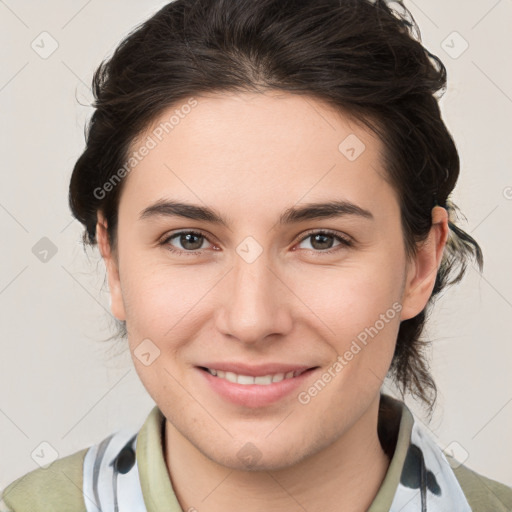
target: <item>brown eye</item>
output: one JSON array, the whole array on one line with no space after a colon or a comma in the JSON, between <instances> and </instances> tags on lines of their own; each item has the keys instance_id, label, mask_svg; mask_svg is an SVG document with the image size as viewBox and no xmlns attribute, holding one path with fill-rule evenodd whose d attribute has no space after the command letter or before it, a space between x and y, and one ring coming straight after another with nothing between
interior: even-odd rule
<instances>
[{"instance_id":1,"label":"brown eye","mask_svg":"<svg viewBox=\"0 0 512 512\"><path fill-rule=\"evenodd\" d=\"M352 241L333 232L327 231L322 231L310 232L299 241L301 243L309 239L311 240L310 244L314 252L320 252L331 253L343 248L352 246ZM339 241L339 245L333 245L335 241Z\"/></svg>"},{"instance_id":2,"label":"brown eye","mask_svg":"<svg viewBox=\"0 0 512 512\"><path fill-rule=\"evenodd\" d=\"M194 231L180 231L182 232L175 233L162 241L162 245L166 245L171 252L182 253L196 254L203 249L203 244L206 238L202 233ZM176 240L179 245L178 247L170 243L172 240Z\"/></svg>"}]
</instances>

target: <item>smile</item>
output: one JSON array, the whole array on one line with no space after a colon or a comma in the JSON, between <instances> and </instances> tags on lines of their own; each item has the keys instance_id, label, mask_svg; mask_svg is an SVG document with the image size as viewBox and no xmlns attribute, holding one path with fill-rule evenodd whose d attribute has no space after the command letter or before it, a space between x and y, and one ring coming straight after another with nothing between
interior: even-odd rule
<instances>
[{"instance_id":1,"label":"smile","mask_svg":"<svg viewBox=\"0 0 512 512\"><path fill-rule=\"evenodd\" d=\"M285 373L279 373L253 377L253 376L244 375L226 371L218 370L210 368L202 368L217 378L224 379L230 382L245 385L267 385L284 380L293 378L298 376L307 370L298 370Z\"/></svg>"}]
</instances>

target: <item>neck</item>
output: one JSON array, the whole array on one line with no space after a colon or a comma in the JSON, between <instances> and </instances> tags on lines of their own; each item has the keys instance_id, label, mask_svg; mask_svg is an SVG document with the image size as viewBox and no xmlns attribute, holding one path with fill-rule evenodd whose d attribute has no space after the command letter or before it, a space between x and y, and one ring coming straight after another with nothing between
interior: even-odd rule
<instances>
[{"instance_id":1,"label":"neck","mask_svg":"<svg viewBox=\"0 0 512 512\"><path fill-rule=\"evenodd\" d=\"M165 431L165 458L175 494L183 510L205 509L209 512L222 512L243 508L246 512L261 511L263 498L266 512L297 509L312 510L338 510L341 503L345 512L364 512L369 508L381 485L391 461L382 448L377 433L379 399L378 395L375 400L360 418L332 444L292 466L272 471L240 471L220 465L208 458L184 437L167 420Z\"/></svg>"}]
</instances>

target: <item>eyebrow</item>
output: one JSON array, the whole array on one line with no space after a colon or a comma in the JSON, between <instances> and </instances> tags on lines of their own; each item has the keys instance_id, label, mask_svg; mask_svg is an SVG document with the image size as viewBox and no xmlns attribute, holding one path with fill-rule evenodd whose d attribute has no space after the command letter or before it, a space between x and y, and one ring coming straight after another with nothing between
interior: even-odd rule
<instances>
[{"instance_id":1,"label":"eyebrow","mask_svg":"<svg viewBox=\"0 0 512 512\"><path fill-rule=\"evenodd\" d=\"M321 203L309 203L296 207L289 208L282 213L279 219L279 224L283 225L287 225L304 221L309 220L347 216L356 216L374 221L374 215L369 211L351 202L344 200L338 200ZM139 219L142 220L157 217L171 217L176 216L189 219L204 221L229 228L229 222L214 209L207 207L186 203L161 199L141 212Z\"/></svg>"}]
</instances>

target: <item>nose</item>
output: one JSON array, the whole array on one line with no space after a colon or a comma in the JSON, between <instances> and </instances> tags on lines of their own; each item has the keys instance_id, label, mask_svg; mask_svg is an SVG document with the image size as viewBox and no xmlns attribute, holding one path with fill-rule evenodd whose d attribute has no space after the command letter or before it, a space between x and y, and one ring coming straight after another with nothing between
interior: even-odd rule
<instances>
[{"instance_id":1,"label":"nose","mask_svg":"<svg viewBox=\"0 0 512 512\"><path fill-rule=\"evenodd\" d=\"M235 338L245 344L256 344L274 335L286 335L292 328L292 316L289 307L289 302L293 296L283 280L269 264L264 252L254 261L249 263L240 257L236 257L234 266L222 284L222 303L217 315L217 328L224 334Z\"/></svg>"}]
</instances>

